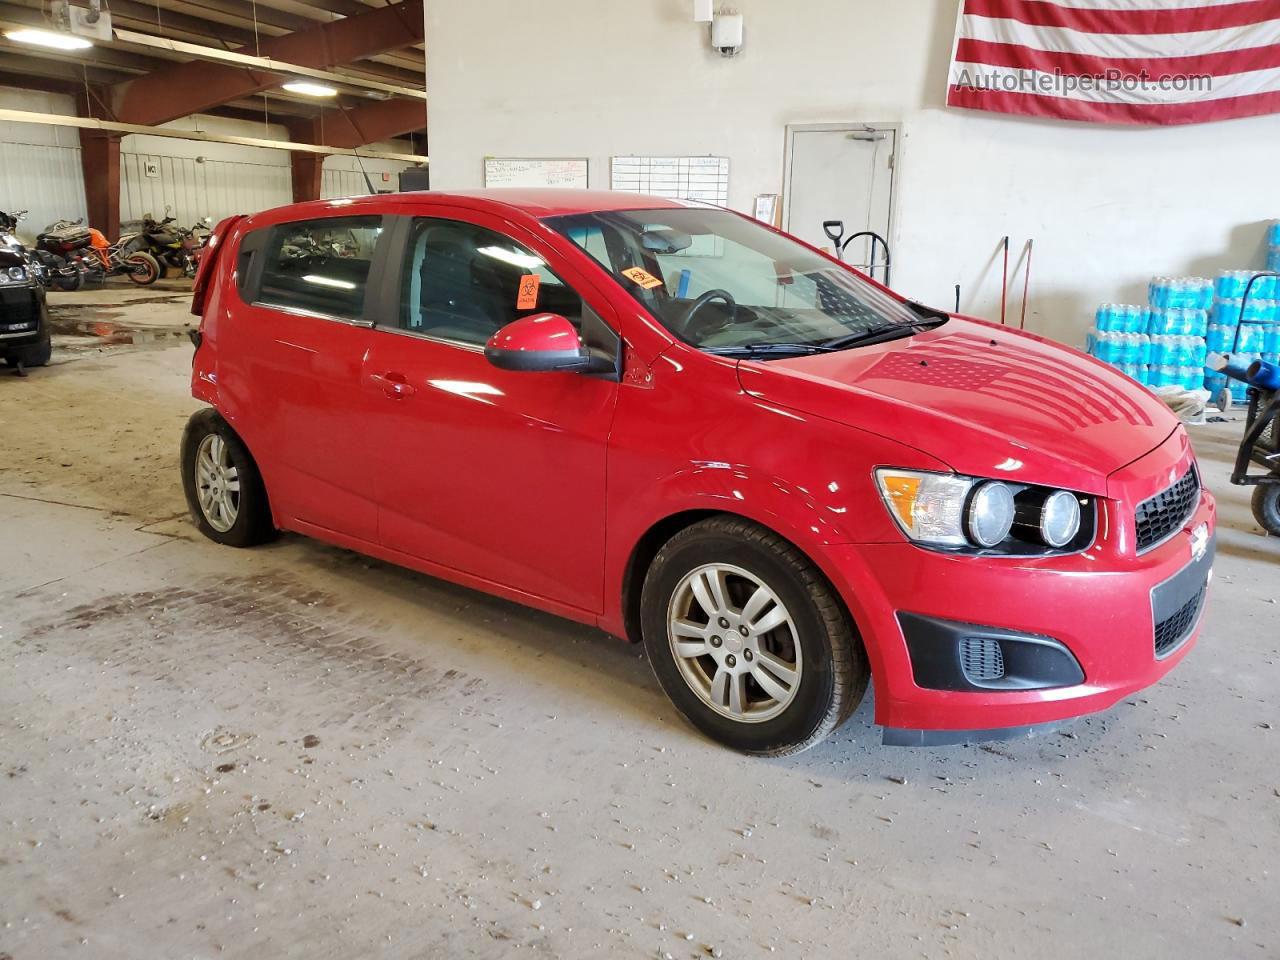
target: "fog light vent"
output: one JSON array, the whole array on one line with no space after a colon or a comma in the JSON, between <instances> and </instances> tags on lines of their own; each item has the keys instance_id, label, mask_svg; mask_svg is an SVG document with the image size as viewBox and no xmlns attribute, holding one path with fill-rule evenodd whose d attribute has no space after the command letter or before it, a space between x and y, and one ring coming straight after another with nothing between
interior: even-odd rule
<instances>
[{"instance_id":1,"label":"fog light vent","mask_svg":"<svg viewBox=\"0 0 1280 960\"><path fill-rule=\"evenodd\" d=\"M1004 659L1000 641L988 638L965 637L960 642L960 654L962 670L969 681L974 683L989 682L1001 679L1005 674Z\"/></svg>"}]
</instances>

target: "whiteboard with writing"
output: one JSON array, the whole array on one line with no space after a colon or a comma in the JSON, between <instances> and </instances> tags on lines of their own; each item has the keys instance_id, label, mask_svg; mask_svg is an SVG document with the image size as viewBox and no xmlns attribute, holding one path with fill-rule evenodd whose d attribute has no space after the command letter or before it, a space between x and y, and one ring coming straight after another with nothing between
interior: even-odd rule
<instances>
[{"instance_id":1,"label":"whiteboard with writing","mask_svg":"<svg viewBox=\"0 0 1280 960\"><path fill-rule=\"evenodd\" d=\"M586 189L588 185L588 160L584 158L512 158L486 157L485 161L484 180L486 187L545 187Z\"/></svg>"}]
</instances>

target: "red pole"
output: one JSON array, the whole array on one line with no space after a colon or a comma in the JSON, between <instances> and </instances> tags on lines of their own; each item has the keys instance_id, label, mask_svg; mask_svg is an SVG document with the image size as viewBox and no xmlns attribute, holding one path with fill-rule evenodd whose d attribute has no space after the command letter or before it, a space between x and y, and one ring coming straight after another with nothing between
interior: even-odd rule
<instances>
[{"instance_id":1,"label":"red pole","mask_svg":"<svg viewBox=\"0 0 1280 960\"><path fill-rule=\"evenodd\" d=\"M1025 329L1025 325L1027 305L1027 299L1029 287L1029 279L1034 240L1028 240L1026 254L1026 264L1024 278L1024 287L1019 328L1020 330Z\"/></svg>"},{"instance_id":2,"label":"red pole","mask_svg":"<svg viewBox=\"0 0 1280 960\"><path fill-rule=\"evenodd\" d=\"M1006 235L1003 239L1003 268L1000 322L1002 326L1006 323L1007 294L1008 276L1009 236Z\"/></svg>"}]
</instances>

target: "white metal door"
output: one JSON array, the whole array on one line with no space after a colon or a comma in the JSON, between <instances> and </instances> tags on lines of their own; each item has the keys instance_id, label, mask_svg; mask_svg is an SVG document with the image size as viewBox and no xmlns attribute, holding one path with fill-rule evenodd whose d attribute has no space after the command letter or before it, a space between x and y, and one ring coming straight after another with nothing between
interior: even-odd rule
<instances>
[{"instance_id":1,"label":"white metal door","mask_svg":"<svg viewBox=\"0 0 1280 960\"><path fill-rule=\"evenodd\" d=\"M888 126L824 125L789 127L784 228L809 243L834 252L832 241L823 230L823 221L843 220L845 237L870 229L889 240L891 224L894 164L897 130ZM870 241L856 240L846 249L845 260L860 267L870 263ZM884 260L883 250L877 250L877 263ZM883 268L876 271L876 279L884 279Z\"/></svg>"}]
</instances>

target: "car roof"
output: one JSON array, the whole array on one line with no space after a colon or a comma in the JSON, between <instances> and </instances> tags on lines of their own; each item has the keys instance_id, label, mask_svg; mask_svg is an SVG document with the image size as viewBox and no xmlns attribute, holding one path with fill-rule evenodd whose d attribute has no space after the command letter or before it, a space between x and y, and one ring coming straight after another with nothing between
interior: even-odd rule
<instances>
[{"instance_id":1,"label":"car roof","mask_svg":"<svg viewBox=\"0 0 1280 960\"><path fill-rule=\"evenodd\" d=\"M453 198L494 202L516 208L538 218L568 214L631 209L666 209L690 206L687 202L644 194L605 190L512 187L454 191L425 191L420 194L410 193L404 195L410 197L420 195L434 202L446 202Z\"/></svg>"},{"instance_id":2,"label":"car roof","mask_svg":"<svg viewBox=\"0 0 1280 960\"><path fill-rule=\"evenodd\" d=\"M543 188L491 188L459 191L417 191L295 203L265 210L251 216L254 225L284 222L322 214L361 214L369 207L377 208L389 202L401 208L412 208L420 204L424 208L453 205L476 209L503 207L537 219L562 215L605 211L647 209L673 209L700 206L695 203L643 194L611 191Z\"/></svg>"}]
</instances>

